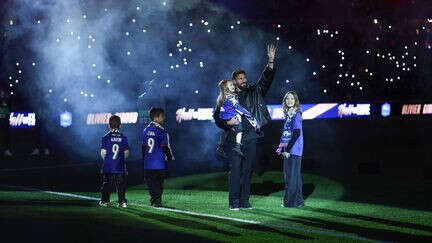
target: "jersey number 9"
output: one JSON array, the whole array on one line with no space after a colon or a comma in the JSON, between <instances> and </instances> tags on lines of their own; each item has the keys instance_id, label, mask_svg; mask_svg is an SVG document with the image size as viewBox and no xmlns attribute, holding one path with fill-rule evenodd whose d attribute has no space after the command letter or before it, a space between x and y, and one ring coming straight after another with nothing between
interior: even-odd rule
<instances>
[{"instance_id":1,"label":"jersey number 9","mask_svg":"<svg viewBox=\"0 0 432 243\"><path fill-rule=\"evenodd\" d=\"M151 153L152 153L154 148L155 142L156 141L152 138L148 138L148 139L147 143L150 148L148 152Z\"/></svg>"},{"instance_id":2,"label":"jersey number 9","mask_svg":"<svg viewBox=\"0 0 432 243\"><path fill-rule=\"evenodd\" d=\"M112 149L113 155L112 159L115 159L113 160L117 159L119 152L119 145L117 144L113 144Z\"/></svg>"}]
</instances>

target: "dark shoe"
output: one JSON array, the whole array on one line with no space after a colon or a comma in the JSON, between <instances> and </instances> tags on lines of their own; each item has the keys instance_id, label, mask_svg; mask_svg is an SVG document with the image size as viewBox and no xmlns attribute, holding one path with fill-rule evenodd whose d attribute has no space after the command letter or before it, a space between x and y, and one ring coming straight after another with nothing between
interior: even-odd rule
<instances>
[{"instance_id":1,"label":"dark shoe","mask_svg":"<svg viewBox=\"0 0 432 243\"><path fill-rule=\"evenodd\" d=\"M99 204L99 206L106 207L108 206L108 202L104 202L100 201Z\"/></svg>"},{"instance_id":2,"label":"dark shoe","mask_svg":"<svg viewBox=\"0 0 432 243\"><path fill-rule=\"evenodd\" d=\"M229 202L229 209L234 211L238 211L240 207L239 206L238 200L234 200L233 202Z\"/></svg>"},{"instance_id":3,"label":"dark shoe","mask_svg":"<svg viewBox=\"0 0 432 243\"><path fill-rule=\"evenodd\" d=\"M163 207L161 203L154 203L156 204L152 204L152 207L158 208Z\"/></svg>"},{"instance_id":4,"label":"dark shoe","mask_svg":"<svg viewBox=\"0 0 432 243\"><path fill-rule=\"evenodd\" d=\"M253 209L250 203L249 202L241 204L240 208L245 209Z\"/></svg>"},{"instance_id":5,"label":"dark shoe","mask_svg":"<svg viewBox=\"0 0 432 243\"><path fill-rule=\"evenodd\" d=\"M301 204L297 206L286 206L283 204L281 204L281 207L288 208L299 208L305 206L305 204Z\"/></svg>"},{"instance_id":6,"label":"dark shoe","mask_svg":"<svg viewBox=\"0 0 432 243\"><path fill-rule=\"evenodd\" d=\"M227 155L222 147L218 146L216 152L217 150L217 155L225 159L229 158L228 157L228 155Z\"/></svg>"},{"instance_id":7,"label":"dark shoe","mask_svg":"<svg viewBox=\"0 0 432 243\"><path fill-rule=\"evenodd\" d=\"M243 157L244 157L246 156L242 153L241 148L241 144L237 143L233 149L233 151L234 151L238 154Z\"/></svg>"},{"instance_id":8,"label":"dark shoe","mask_svg":"<svg viewBox=\"0 0 432 243\"><path fill-rule=\"evenodd\" d=\"M239 211L239 207L231 206L230 205L229 210L234 211Z\"/></svg>"}]
</instances>

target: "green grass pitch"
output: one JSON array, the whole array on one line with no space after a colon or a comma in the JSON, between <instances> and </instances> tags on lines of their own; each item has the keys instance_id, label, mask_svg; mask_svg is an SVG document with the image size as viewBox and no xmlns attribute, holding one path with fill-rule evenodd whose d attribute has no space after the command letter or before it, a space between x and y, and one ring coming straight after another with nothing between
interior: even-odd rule
<instances>
[{"instance_id":1,"label":"green grass pitch","mask_svg":"<svg viewBox=\"0 0 432 243\"><path fill-rule=\"evenodd\" d=\"M306 206L299 208L282 208L283 186L283 174L279 172L268 172L263 175L253 177L251 202L253 210L228 211L227 173L215 173L166 179L163 197L164 206L169 210L156 209L149 206L149 197L146 186L140 185L129 187L126 194L129 204L125 209L117 207L116 194L112 193L110 206L106 208L98 207L98 200L84 199L73 195L79 195L99 199L99 192L69 191L70 195L60 195L39 191L29 190L23 187L0 186L0 210L1 226L4 238L17 242L33 240L49 242L145 242L158 239L162 242L287 242L307 240L325 242L410 241L419 242L432 240L432 213L426 210L412 209L350 200L349 191L339 182L326 178L310 174L303 174L304 190Z\"/></svg>"}]
</instances>

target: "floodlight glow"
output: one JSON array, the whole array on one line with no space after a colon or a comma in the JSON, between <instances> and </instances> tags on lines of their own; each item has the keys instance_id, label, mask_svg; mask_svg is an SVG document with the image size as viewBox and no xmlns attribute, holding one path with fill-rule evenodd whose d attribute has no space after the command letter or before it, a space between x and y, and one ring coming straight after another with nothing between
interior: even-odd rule
<instances>
[{"instance_id":1,"label":"floodlight glow","mask_svg":"<svg viewBox=\"0 0 432 243\"><path fill-rule=\"evenodd\" d=\"M391 105L388 103L384 103L381 107L381 114L383 117L387 117L390 116L391 112Z\"/></svg>"},{"instance_id":2,"label":"floodlight glow","mask_svg":"<svg viewBox=\"0 0 432 243\"><path fill-rule=\"evenodd\" d=\"M63 127L68 127L72 125L72 114L70 112L67 111L63 112L60 116L60 126ZM67 100L68 99L65 99L65 103Z\"/></svg>"}]
</instances>

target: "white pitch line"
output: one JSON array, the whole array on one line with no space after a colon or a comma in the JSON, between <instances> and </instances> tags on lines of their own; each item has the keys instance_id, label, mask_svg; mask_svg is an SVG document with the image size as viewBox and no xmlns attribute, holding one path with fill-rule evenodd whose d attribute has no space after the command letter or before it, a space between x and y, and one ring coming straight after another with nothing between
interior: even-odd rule
<instances>
[{"instance_id":1,"label":"white pitch line","mask_svg":"<svg viewBox=\"0 0 432 243\"><path fill-rule=\"evenodd\" d=\"M241 223L245 223L283 229L287 230L291 230L298 231L305 233L314 233L336 237L348 238L350 239L368 241L375 242L379 242L379 241L363 237L352 235L332 232L326 231L314 230L310 230L298 227L285 225L274 224L270 224L258 221L241 219L237 218L201 213L190 211L177 209L156 207L145 205L133 203L128 203L129 205L148 208L151 208L162 211L166 211L184 214L187 215L198 216L211 218L227 220ZM101 199L77 194L68 193L51 191L47 191L38 189L19 186L0 185L0 186L12 188L23 189L33 191L43 192L49 194L57 195L76 198L98 201Z\"/></svg>"}]
</instances>

